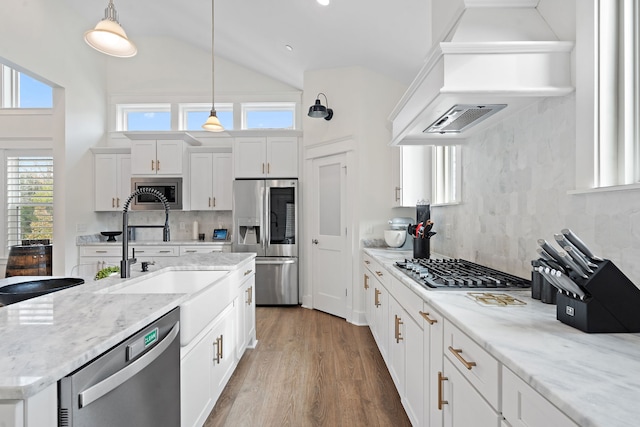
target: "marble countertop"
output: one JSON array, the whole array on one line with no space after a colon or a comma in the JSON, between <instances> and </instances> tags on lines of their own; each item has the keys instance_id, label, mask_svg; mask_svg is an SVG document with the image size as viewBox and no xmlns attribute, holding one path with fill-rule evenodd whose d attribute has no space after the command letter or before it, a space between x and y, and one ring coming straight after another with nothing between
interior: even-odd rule
<instances>
[{"instance_id":1,"label":"marble countertop","mask_svg":"<svg viewBox=\"0 0 640 427\"><path fill-rule=\"evenodd\" d=\"M235 270L255 257L254 253L222 253L194 254L167 259L152 265L147 273L132 268L131 278L110 277L95 282L92 278L85 278L85 284L0 308L0 399L23 399L37 393L86 363L181 304L189 297L185 294L126 294L104 293L104 289L143 277L151 277L170 270Z\"/></svg>"},{"instance_id":2,"label":"marble countertop","mask_svg":"<svg viewBox=\"0 0 640 427\"><path fill-rule=\"evenodd\" d=\"M564 324L556 319L556 307L530 298L529 291L517 291L505 292L526 302L526 306L492 307L481 305L468 297L465 291L431 291L425 289L393 266L395 261L411 257L411 252L401 252L382 249L365 248L364 251L376 259L393 275L460 329L582 427L610 427L635 425L640 418L640 334L589 334Z\"/></svg>"}]
</instances>

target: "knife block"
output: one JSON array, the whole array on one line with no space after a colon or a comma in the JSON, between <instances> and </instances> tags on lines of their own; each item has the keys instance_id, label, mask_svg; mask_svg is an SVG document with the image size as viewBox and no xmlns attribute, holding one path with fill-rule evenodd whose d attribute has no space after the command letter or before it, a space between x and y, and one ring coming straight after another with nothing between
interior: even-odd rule
<instances>
[{"instance_id":1,"label":"knife block","mask_svg":"<svg viewBox=\"0 0 640 427\"><path fill-rule=\"evenodd\" d=\"M640 291L609 259L598 263L597 269L589 278L574 280L590 295L583 301L559 292L557 296L557 319L566 324L588 333L629 333L640 332Z\"/></svg>"}]
</instances>

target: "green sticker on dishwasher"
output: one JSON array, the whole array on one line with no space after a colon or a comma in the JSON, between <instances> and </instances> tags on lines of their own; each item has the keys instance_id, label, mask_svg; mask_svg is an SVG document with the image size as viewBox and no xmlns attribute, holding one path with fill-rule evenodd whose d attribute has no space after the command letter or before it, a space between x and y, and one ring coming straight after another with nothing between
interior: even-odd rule
<instances>
[{"instance_id":1,"label":"green sticker on dishwasher","mask_svg":"<svg viewBox=\"0 0 640 427\"><path fill-rule=\"evenodd\" d=\"M153 343L158 339L158 332L159 332L158 328L155 328L144 336L144 344L145 348L152 344Z\"/></svg>"}]
</instances>

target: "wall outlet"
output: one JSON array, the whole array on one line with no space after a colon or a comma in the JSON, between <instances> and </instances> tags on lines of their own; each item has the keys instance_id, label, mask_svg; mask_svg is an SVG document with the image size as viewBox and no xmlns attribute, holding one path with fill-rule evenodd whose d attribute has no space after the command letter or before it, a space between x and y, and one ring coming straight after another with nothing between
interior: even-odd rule
<instances>
[{"instance_id":1,"label":"wall outlet","mask_svg":"<svg viewBox=\"0 0 640 427\"><path fill-rule=\"evenodd\" d=\"M448 222L445 226L445 238L447 239L451 239L452 229L452 225L449 223Z\"/></svg>"}]
</instances>

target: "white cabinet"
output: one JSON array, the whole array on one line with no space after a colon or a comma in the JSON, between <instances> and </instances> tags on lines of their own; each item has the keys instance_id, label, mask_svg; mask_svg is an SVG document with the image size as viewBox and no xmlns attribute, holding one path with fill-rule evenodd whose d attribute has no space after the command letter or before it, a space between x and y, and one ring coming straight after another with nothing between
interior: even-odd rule
<instances>
[{"instance_id":1,"label":"white cabinet","mask_svg":"<svg viewBox=\"0 0 640 427\"><path fill-rule=\"evenodd\" d=\"M499 380L501 367L498 361L461 331L449 322L445 320L444 333L444 347L443 376L440 385L443 397L443 426L448 427L460 427L472 425L493 426L498 427L503 418L498 411L499 406L500 386Z\"/></svg>"},{"instance_id":2,"label":"white cabinet","mask_svg":"<svg viewBox=\"0 0 640 427\"><path fill-rule=\"evenodd\" d=\"M392 177L391 184L392 207L415 207L418 200L432 200L432 146L403 146L401 147L391 147L391 165Z\"/></svg>"},{"instance_id":3,"label":"white cabinet","mask_svg":"<svg viewBox=\"0 0 640 427\"><path fill-rule=\"evenodd\" d=\"M80 276L93 276L100 270L106 267L116 266L119 267L122 256L122 249L121 245L96 245L94 246L81 246L79 249L79 260L77 270L74 268L71 274L77 274ZM129 247L129 257L132 253L131 247Z\"/></svg>"},{"instance_id":4,"label":"white cabinet","mask_svg":"<svg viewBox=\"0 0 640 427\"><path fill-rule=\"evenodd\" d=\"M203 337L194 339L195 342L182 349L187 353L181 356L181 423L182 427L201 426L204 422L231 375L236 365L235 352L235 335L234 331L235 317L235 307L232 301L207 328Z\"/></svg>"},{"instance_id":5,"label":"white cabinet","mask_svg":"<svg viewBox=\"0 0 640 427\"><path fill-rule=\"evenodd\" d=\"M255 267L253 263L244 269L239 277L238 314L238 320L239 330L237 348L237 358L240 359L247 348L254 348L256 344L255 313Z\"/></svg>"},{"instance_id":6,"label":"white cabinet","mask_svg":"<svg viewBox=\"0 0 640 427\"><path fill-rule=\"evenodd\" d=\"M234 172L236 178L298 178L298 137L240 137L235 139L233 152L234 158Z\"/></svg>"},{"instance_id":7,"label":"white cabinet","mask_svg":"<svg viewBox=\"0 0 640 427\"><path fill-rule=\"evenodd\" d=\"M57 419L57 383L53 384L35 395L23 400L0 400L0 426L5 427L54 427L58 426Z\"/></svg>"},{"instance_id":8,"label":"white cabinet","mask_svg":"<svg viewBox=\"0 0 640 427\"><path fill-rule=\"evenodd\" d=\"M232 210L232 186L233 182L232 163L232 157L231 153L220 153L192 152L190 155L190 172L191 210Z\"/></svg>"},{"instance_id":9,"label":"white cabinet","mask_svg":"<svg viewBox=\"0 0 640 427\"><path fill-rule=\"evenodd\" d=\"M184 142L181 140L136 140L131 142L131 175L181 175L183 172L183 160Z\"/></svg>"},{"instance_id":10,"label":"white cabinet","mask_svg":"<svg viewBox=\"0 0 640 427\"><path fill-rule=\"evenodd\" d=\"M510 370L503 366L502 385L502 413L508 423L513 427L546 427L550 426L559 427L578 427L573 421Z\"/></svg>"},{"instance_id":11,"label":"white cabinet","mask_svg":"<svg viewBox=\"0 0 640 427\"><path fill-rule=\"evenodd\" d=\"M472 386L458 369L452 363L449 359L445 358L444 362L443 393L443 405L444 427L467 427L471 426L494 427L499 427L502 418L490 404L485 401L480 393L476 390Z\"/></svg>"},{"instance_id":12,"label":"white cabinet","mask_svg":"<svg viewBox=\"0 0 640 427\"><path fill-rule=\"evenodd\" d=\"M171 257L175 257L179 256L179 252L180 250L178 246L152 245L137 245L129 243L129 247L133 250L133 255L137 260L138 263L145 261L149 261L153 262L156 258Z\"/></svg>"},{"instance_id":13,"label":"white cabinet","mask_svg":"<svg viewBox=\"0 0 640 427\"><path fill-rule=\"evenodd\" d=\"M94 154L94 187L95 211L118 211L122 210L124 204L131 191L131 155L118 153L102 153L98 154Z\"/></svg>"},{"instance_id":14,"label":"white cabinet","mask_svg":"<svg viewBox=\"0 0 640 427\"><path fill-rule=\"evenodd\" d=\"M443 371L443 349L444 327L444 318L427 303L423 302L423 310L419 313L424 320L423 335L423 353L425 370L423 374L424 406L424 424L433 427L441 427L443 424L443 419L441 405L439 410L438 400L441 387L438 374L442 375Z\"/></svg>"}]
</instances>

